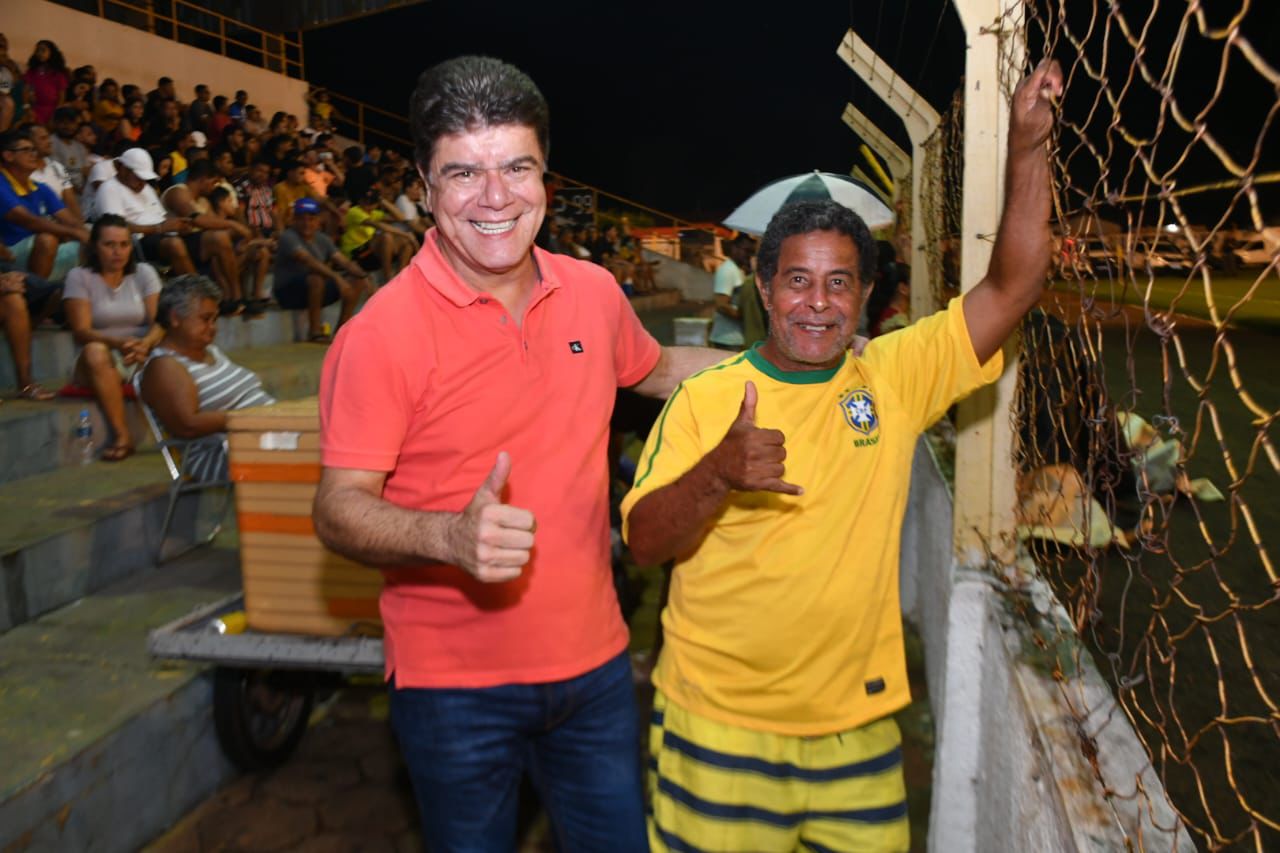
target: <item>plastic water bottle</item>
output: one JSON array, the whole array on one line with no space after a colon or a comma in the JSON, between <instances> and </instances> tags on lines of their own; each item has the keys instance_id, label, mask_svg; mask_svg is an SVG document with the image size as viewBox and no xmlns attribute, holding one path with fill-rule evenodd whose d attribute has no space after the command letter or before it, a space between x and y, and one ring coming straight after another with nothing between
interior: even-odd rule
<instances>
[{"instance_id":1,"label":"plastic water bottle","mask_svg":"<svg viewBox=\"0 0 1280 853\"><path fill-rule=\"evenodd\" d=\"M77 462L81 465L89 465L95 461L95 445L93 439L93 428L88 409L82 409L74 433L73 454Z\"/></svg>"}]
</instances>

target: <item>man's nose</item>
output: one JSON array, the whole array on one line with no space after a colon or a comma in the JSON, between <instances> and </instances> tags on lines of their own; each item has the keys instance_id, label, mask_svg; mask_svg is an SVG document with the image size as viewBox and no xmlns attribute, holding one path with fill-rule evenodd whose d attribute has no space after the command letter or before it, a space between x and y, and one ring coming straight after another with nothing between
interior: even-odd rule
<instances>
[{"instance_id":1,"label":"man's nose","mask_svg":"<svg viewBox=\"0 0 1280 853\"><path fill-rule=\"evenodd\" d=\"M484 171L483 176L484 183L482 189L484 203L488 206L498 208L504 207L510 202L512 195L503 174L497 169Z\"/></svg>"}]
</instances>

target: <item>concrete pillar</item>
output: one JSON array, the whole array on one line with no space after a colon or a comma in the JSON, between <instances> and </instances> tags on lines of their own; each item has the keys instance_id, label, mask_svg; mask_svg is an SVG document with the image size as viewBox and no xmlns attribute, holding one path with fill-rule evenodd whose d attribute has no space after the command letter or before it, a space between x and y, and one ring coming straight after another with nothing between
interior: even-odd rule
<instances>
[{"instance_id":1,"label":"concrete pillar","mask_svg":"<svg viewBox=\"0 0 1280 853\"><path fill-rule=\"evenodd\" d=\"M966 34L963 197L961 229L961 291L974 287L986 273L1004 198L1004 179L1009 112L1004 85L1015 83L1025 55L1023 24L1017 0L954 0ZM1013 434L1011 413L1016 382L1016 353L1006 345L1007 368L997 384L982 389L960 403L955 484L955 544L959 564L976 567L985 560L988 550L1001 564L1012 564L1016 543L1014 536L1015 476L1012 462Z\"/></svg>"}]
</instances>

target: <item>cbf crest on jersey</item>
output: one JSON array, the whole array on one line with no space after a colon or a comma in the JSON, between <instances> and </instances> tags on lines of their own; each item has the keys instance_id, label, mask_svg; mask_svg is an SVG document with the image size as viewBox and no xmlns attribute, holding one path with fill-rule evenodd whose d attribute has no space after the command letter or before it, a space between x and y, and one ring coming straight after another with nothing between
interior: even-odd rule
<instances>
[{"instance_id":1,"label":"cbf crest on jersey","mask_svg":"<svg viewBox=\"0 0 1280 853\"><path fill-rule=\"evenodd\" d=\"M865 388L857 388L847 393L840 399L839 406L842 414L847 424L856 432L864 436L872 436L878 428L879 424L874 398L870 391Z\"/></svg>"}]
</instances>

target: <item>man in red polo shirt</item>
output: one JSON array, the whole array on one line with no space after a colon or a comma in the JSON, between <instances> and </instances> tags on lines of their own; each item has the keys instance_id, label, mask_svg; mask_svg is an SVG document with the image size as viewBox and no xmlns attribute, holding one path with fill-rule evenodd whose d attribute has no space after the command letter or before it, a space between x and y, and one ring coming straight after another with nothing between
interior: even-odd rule
<instances>
[{"instance_id":1,"label":"man in red polo shirt","mask_svg":"<svg viewBox=\"0 0 1280 853\"><path fill-rule=\"evenodd\" d=\"M548 106L531 79L498 60L462 56L425 72L410 102L416 159L437 224L412 262L340 331L326 362L321 390L323 474L314 510L317 533L328 546L360 562L384 568L387 582L381 601L393 723L413 779L428 849L509 850L514 848L517 794L522 773L528 770L552 819L561 850L647 850L637 749L637 723L624 625L612 586L609 555L607 445L609 416L618 386L663 398L687 375L719 360L722 354L697 348L662 348L644 329L608 271L532 246L547 207L543 178L548 146Z\"/></svg>"}]
</instances>

